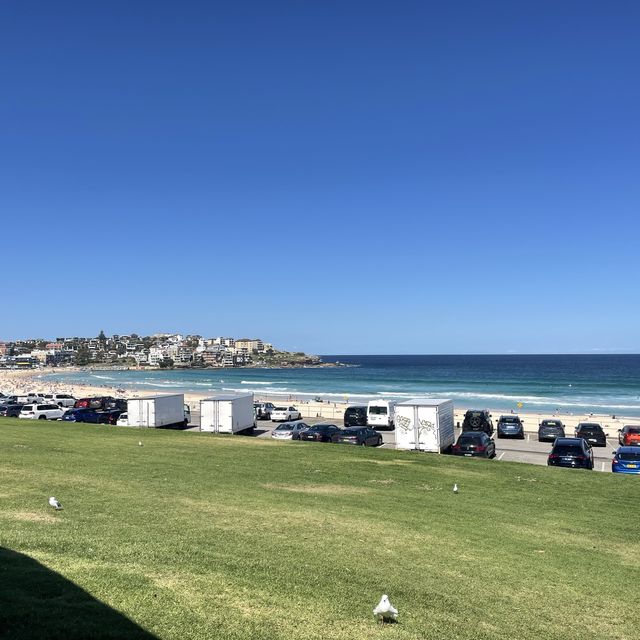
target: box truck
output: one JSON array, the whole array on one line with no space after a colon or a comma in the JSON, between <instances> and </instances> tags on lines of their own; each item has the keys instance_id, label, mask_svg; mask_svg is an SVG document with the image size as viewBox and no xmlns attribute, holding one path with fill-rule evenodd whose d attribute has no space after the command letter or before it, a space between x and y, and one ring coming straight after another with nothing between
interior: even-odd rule
<instances>
[{"instance_id":1,"label":"box truck","mask_svg":"<svg viewBox=\"0 0 640 640\"><path fill-rule=\"evenodd\" d=\"M448 399L417 398L396 404L395 408L396 444L396 449L407 449L441 453L451 447L455 441L454 426L454 414L453 401Z\"/></svg>"},{"instance_id":2,"label":"box truck","mask_svg":"<svg viewBox=\"0 0 640 640\"><path fill-rule=\"evenodd\" d=\"M200 430L216 433L229 433L233 434L255 428L255 415L253 401L253 394L219 394L200 401Z\"/></svg>"},{"instance_id":3,"label":"box truck","mask_svg":"<svg viewBox=\"0 0 640 640\"><path fill-rule=\"evenodd\" d=\"M129 426L150 427L181 427L186 426L184 395L179 393L172 395L163 395L131 399L127 400L127 422Z\"/></svg>"}]
</instances>

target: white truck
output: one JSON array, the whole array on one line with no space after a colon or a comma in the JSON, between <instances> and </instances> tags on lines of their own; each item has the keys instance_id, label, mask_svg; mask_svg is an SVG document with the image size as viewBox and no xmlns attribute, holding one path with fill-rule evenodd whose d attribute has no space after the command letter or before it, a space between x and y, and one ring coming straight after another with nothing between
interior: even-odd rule
<instances>
[{"instance_id":1,"label":"white truck","mask_svg":"<svg viewBox=\"0 0 640 640\"><path fill-rule=\"evenodd\" d=\"M449 449L455 441L454 424L454 409L452 400L443 399L417 398L396 404L395 408L396 442L396 448L441 453Z\"/></svg>"},{"instance_id":2,"label":"white truck","mask_svg":"<svg viewBox=\"0 0 640 640\"><path fill-rule=\"evenodd\" d=\"M200 430L215 433L228 433L233 434L255 428L256 422L253 401L253 394L219 394L200 401Z\"/></svg>"},{"instance_id":3,"label":"white truck","mask_svg":"<svg viewBox=\"0 0 640 640\"><path fill-rule=\"evenodd\" d=\"M396 401L379 400L379 399L368 401L367 412L367 425L374 428L384 428L393 429L395 421L395 413Z\"/></svg>"},{"instance_id":4,"label":"white truck","mask_svg":"<svg viewBox=\"0 0 640 640\"><path fill-rule=\"evenodd\" d=\"M127 420L128 426L147 427L183 427L189 423L185 413L184 394L173 394L136 398L127 400Z\"/></svg>"}]
</instances>

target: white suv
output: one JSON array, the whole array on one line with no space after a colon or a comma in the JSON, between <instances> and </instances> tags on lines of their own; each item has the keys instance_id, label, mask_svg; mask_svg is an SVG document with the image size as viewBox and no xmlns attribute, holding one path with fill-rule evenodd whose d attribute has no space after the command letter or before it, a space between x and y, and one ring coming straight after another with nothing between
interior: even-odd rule
<instances>
[{"instance_id":1,"label":"white suv","mask_svg":"<svg viewBox=\"0 0 640 640\"><path fill-rule=\"evenodd\" d=\"M273 409L271 413L271 421L291 421L300 420L302 417L300 412L293 406L286 407L278 406Z\"/></svg>"},{"instance_id":2,"label":"white suv","mask_svg":"<svg viewBox=\"0 0 640 640\"><path fill-rule=\"evenodd\" d=\"M34 404L32 405L27 405L23 406L19 415L19 418L26 419L37 419L44 420L48 419L57 420L66 412L56 404Z\"/></svg>"},{"instance_id":3,"label":"white suv","mask_svg":"<svg viewBox=\"0 0 640 640\"><path fill-rule=\"evenodd\" d=\"M43 398L48 402L54 403L61 407L69 408L74 406L76 399L72 396L68 394L44 394Z\"/></svg>"}]
</instances>

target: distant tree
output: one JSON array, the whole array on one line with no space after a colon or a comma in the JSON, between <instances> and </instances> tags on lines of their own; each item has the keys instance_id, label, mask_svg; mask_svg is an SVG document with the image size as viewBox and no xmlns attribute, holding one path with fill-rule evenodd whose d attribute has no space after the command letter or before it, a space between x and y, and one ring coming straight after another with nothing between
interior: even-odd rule
<instances>
[{"instance_id":1,"label":"distant tree","mask_svg":"<svg viewBox=\"0 0 640 640\"><path fill-rule=\"evenodd\" d=\"M92 359L90 351L86 345L81 345L78 349L76 353L75 362L76 365L81 366L87 365Z\"/></svg>"},{"instance_id":2,"label":"distant tree","mask_svg":"<svg viewBox=\"0 0 640 640\"><path fill-rule=\"evenodd\" d=\"M160 368L164 369L167 368L171 368L174 366L174 362L172 358L166 357L161 360L159 364Z\"/></svg>"}]
</instances>

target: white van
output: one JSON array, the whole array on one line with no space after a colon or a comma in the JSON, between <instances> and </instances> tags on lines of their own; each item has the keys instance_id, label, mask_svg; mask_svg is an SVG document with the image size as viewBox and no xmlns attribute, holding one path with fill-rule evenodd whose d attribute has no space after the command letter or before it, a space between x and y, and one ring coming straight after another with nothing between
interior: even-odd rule
<instances>
[{"instance_id":1,"label":"white van","mask_svg":"<svg viewBox=\"0 0 640 640\"><path fill-rule=\"evenodd\" d=\"M368 402L367 411L367 425L374 428L384 428L393 429L394 427L396 401L376 400L372 400Z\"/></svg>"}]
</instances>

